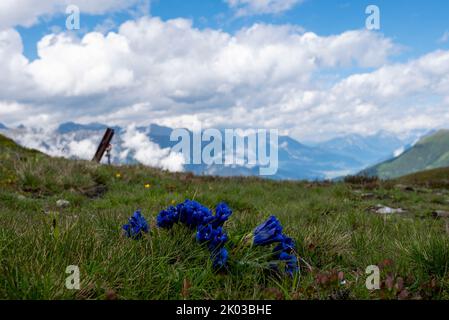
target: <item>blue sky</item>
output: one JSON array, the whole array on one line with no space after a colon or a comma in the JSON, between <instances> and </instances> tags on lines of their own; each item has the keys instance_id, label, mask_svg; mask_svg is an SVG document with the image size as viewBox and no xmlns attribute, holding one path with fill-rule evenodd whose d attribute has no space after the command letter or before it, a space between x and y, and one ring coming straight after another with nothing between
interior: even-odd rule
<instances>
[{"instance_id":1,"label":"blue sky","mask_svg":"<svg viewBox=\"0 0 449 320\"><path fill-rule=\"evenodd\" d=\"M366 16L365 9L369 4L376 4L381 9L381 28L380 32L393 39L398 43L404 46L402 54L396 57L400 61L415 57L439 48L449 49L449 41L443 42L439 41L445 32L449 31L449 2L444 0L421 1L415 0L379 0L375 1L357 0L308 0L295 6L290 10L279 14L269 15L270 14L248 16L236 18L232 9L222 0L154 0L151 4L150 14L166 20L182 17L192 20L195 27L202 29L207 28L220 29L232 33L244 27L259 22L274 24L290 24L297 25L321 35L328 35L337 34L345 31L364 28ZM25 54L29 58L34 60L37 56L36 43L46 34L51 33L54 27L64 28L66 15L61 14L48 18L43 18L40 23L31 27L18 27L24 42ZM93 30L106 19L112 19L117 26L129 19L133 19L133 14L126 11L101 15L82 15L82 30L77 34L81 34Z\"/></svg>"}]
</instances>

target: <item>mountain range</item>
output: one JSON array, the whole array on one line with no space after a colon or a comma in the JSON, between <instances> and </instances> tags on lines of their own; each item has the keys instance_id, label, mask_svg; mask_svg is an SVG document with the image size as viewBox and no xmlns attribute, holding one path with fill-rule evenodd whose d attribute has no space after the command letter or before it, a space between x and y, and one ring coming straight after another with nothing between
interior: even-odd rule
<instances>
[{"instance_id":1,"label":"mountain range","mask_svg":"<svg viewBox=\"0 0 449 320\"><path fill-rule=\"evenodd\" d=\"M423 137L415 144L400 155L391 159L364 170L360 174L362 175L377 176L383 179L395 178L414 173L426 170L434 169L449 166L449 130L440 130L438 131Z\"/></svg>"},{"instance_id":2,"label":"mountain range","mask_svg":"<svg viewBox=\"0 0 449 320\"><path fill-rule=\"evenodd\" d=\"M382 131L376 134L368 137L356 134L353 134L335 138L315 145L322 149L331 152L342 155L346 155L356 160L365 165L376 163L390 159L395 153L399 153L411 146L414 136L411 136L406 139L401 139L394 135L386 132Z\"/></svg>"},{"instance_id":3,"label":"mountain range","mask_svg":"<svg viewBox=\"0 0 449 320\"><path fill-rule=\"evenodd\" d=\"M380 162L394 157L397 153L410 148L415 137L411 136L401 139L392 134L385 132L380 132L372 136L350 135L338 137L328 141L306 145L288 136L279 136L279 167L274 179L297 180L324 180L357 173ZM259 175L259 166L237 165L228 166L224 165L189 164L185 165L177 163L178 159L169 151L178 142L170 141L171 128L152 124L146 127L139 127L131 129L115 126L116 135L113 140L112 162L116 164L129 164L142 163L146 165L161 167L168 170L177 169L182 166L183 171L190 171L196 174L200 174L224 176L246 176ZM52 155L73 158L91 159L107 125L99 123L83 124L68 122L60 125L57 129L50 132L20 126L11 130L0 124L0 129L3 133L24 146L33 148ZM203 147L209 143L204 141Z\"/></svg>"}]
</instances>

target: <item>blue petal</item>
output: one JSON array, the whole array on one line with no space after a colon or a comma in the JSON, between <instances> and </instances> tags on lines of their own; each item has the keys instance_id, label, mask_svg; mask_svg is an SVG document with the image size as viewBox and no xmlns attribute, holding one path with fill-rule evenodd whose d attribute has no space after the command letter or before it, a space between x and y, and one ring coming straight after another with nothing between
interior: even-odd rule
<instances>
[{"instance_id":1,"label":"blue petal","mask_svg":"<svg viewBox=\"0 0 449 320\"><path fill-rule=\"evenodd\" d=\"M215 255L213 255L213 267L216 269L220 269L224 267L225 267L226 264L228 259L228 253L226 249L225 248L221 248L219 252Z\"/></svg>"}]
</instances>

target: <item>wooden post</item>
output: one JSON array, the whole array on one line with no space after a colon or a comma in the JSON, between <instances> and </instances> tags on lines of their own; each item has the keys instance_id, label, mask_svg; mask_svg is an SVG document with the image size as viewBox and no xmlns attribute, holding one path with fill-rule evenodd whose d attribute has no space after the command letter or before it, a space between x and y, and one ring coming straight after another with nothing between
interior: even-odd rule
<instances>
[{"instance_id":1,"label":"wooden post","mask_svg":"<svg viewBox=\"0 0 449 320\"><path fill-rule=\"evenodd\" d=\"M106 150L107 150L114 135L114 130L110 128L107 128L107 129L100 144L94 157L92 160L93 161L100 163L103 156Z\"/></svg>"}]
</instances>

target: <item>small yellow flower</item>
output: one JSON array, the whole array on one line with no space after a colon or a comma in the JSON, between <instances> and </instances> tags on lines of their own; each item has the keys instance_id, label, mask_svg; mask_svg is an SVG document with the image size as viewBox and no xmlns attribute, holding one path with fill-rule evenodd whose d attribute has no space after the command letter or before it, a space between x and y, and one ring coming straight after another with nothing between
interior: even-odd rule
<instances>
[{"instance_id":1,"label":"small yellow flower","mask_svg":"<svg viewBox=\"0 0 449 320\"><path fill-rule=\"evenodd\" d=\"M171 203L173 205L176 203L175 200L172 200Z\"/></svg>"},{"instance_id":2,"label":"small yellow flower","mask_svg":"<svg viewBox=\"0 0 449 320\"><path fill-rule=\"evenodd\" d=\"M145 184L145 188L147 189L151 188L151 185L149 184Z\"/></svg>"},{"instance_id":3,"label":"small yellow flower","mask_svg":"<svg viewBox=\"0 0 449 320\"><path fill-rule=\"evenodd\" d=\"M116 178L121 178L121 174L119 173L117 173L116 176Z\"/></svg>"}]
</instances>

